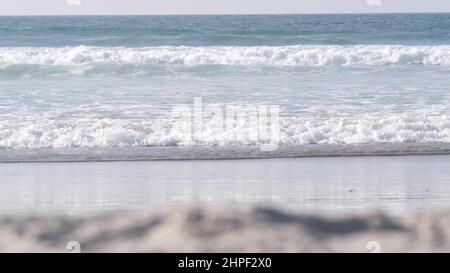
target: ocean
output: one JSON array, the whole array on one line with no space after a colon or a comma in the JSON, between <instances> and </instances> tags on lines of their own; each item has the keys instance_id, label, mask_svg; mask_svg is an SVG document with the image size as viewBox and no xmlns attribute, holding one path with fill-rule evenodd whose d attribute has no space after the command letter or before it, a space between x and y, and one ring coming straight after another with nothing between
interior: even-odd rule
<instances>
[{"instance_id":1,"label":"ocean","mask_svg":"<svg viewBox=\"0 0 450 273\"><path fill-rule=\"evenodd\" d=\"M351 15L266 15L212 16L114 16L0 17L0 161L63 161L227 158L329 155L448 153L450 149L450 14L357 14ZM217 115L203 113L202 133L192 138L192 124L172 114L180 106L191 107L199 97L205 106L212 105L224 109L228 105L254 106L274 106L279 107L277 149L269 152L260 151L257 147L268 140L257 133L259 124L250 121L231 133L227 129L217 130Z\"/></svg>"}]
</instances>

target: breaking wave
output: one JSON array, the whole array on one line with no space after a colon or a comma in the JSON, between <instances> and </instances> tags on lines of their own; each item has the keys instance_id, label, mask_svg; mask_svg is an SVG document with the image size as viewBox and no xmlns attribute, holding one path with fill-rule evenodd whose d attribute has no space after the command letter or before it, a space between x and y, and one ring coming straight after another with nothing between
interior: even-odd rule
<instances>
[{"instance_id":1,"label":"breaking wave","mask_svg":"<svg viewBox=\"0 0 450 273\"><path fill-rule=\"evenodd\" d=\"M0 69L12 65L27 64L31 65L66 66L102 63L111 64L141 64L164 65L183 65L187 66L206 65L221 65L262 66L371 66L394 65L423 65L450 66L450 45L422 46L392 45L352 45L348 46L330 45L298 45L296 46L263 46L247 47L225 46L196 47L174 46L132 48L124 47L89 47L85 46L53 48L37 47L0 47Z\"/></svg>"},{"instance_id":2,"label":"breaking wave","mask_svg":"<svg viewBox=\"0 0 450 273\"><path fill-rule=\"evenodd\" d=\"M267 142L257 134L258 128L256 124L251 124L237 130L227 131L218 130L212 124L213 120L206 122L203 133L194 140L191 136L191 124L172 120L165 120L161 119L136 121L109 119L92 119L64 121L44 120L24 122L6 121L0 121L0 148L61 148L84 147L131 147L166 146L229 145L255 145ZM357 118L330 118L322 120L311 120L294 117L280 117L280 132L279 143L291 145L330 144L410 143L422 143L445 142L450 143L450 116L413 116L392 114L384 116L364 116Z\"/></svg>"}]
</instances>

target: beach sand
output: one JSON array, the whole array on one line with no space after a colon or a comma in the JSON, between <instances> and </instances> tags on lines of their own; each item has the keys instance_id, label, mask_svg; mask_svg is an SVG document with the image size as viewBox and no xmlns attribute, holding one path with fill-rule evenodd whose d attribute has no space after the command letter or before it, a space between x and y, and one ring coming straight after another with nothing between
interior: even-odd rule
<instances>
[{"instance_id":1,"label":"beach sand","mask_svg":"<svg viewBox=\"0 0 450 273\"><path fill-rule=\"evenodd\" d=\"M280 159L108 162L37 163L20 163L0 164L0 251L17 251L24 252L47 251L67 252L66 245L71 241L79 241L82 251L90 252L141 251L161 252L242 252L298 252L441 251L450 251L450 174L448 170L450 155L425 156L324 157L320 158L290 158Z\"/></svg>"},{"instance_id":2,"label":"beach sand","mask_svg":"<svg viewBox=\"0 0 450 273\"><path fill-rule=\"evenodd\" d=\"M400 219L394 219L381 215L325 217L290 214L268 208L243 209L209 208L186 208L184 209L162 209L147 213L119 213L92 217L3 217L0 221L0 252L67 252L79 244L81 252L399 252L450 252L450 212L432 213L424 213Z\"/></svg>"}]
</instances>

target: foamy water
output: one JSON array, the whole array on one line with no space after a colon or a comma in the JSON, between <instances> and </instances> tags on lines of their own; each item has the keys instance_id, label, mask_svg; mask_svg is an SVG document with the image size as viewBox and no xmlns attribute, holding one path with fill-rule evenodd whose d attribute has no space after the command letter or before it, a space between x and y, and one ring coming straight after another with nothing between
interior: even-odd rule
<instances>
[{"instance_id":1,"label":"foamy water","mask_svg":"<svg viewBox=\"0 0 450 273\"><path fill-rule=\"evenodd\" d=\"M406 144L422 145L420 151L426 153L432 145L450 143L449 79L450 63L450 15L285 16L163 17L0 17L0 76L0 160L15 160L9 156L42 149L94 149L164 147L253 147L269 141L257 133L259 124L250 122L236 130L217 130L214 115L205 114L202 135L192 138L192 125L172 116L173 109L181 105L192 108L194 98L203 98L204 106L215 105L224 108L228 105L249 106L275 105L280 108L278 145L317 148L322 151L331 145L339 145L339 149L326 153L340 153L359 145L361 154L366 144L382 148L389 144L389 151ZM127 159L134 159L127 151ZM86 160L81 153L78 160Z\"/></svg>"},{"instance_id":2,"label":"foamy water","mask_svg":"<svg viewBox=\"0 0 450 273\"><path fill-rule=\"evenodd\" d=\"M230 46L222 47L215 46L205 47L168 46L156 47L127 48L121 47L89 47L83 46L55 48L38 47L24 48L0 48L0 65L4 68L9 65L18 65L22 64L35 65L57 65L64 66L102 63L109 64L142 64L165 65L185 65L189 66L202 65L220 65L261 66L324 66L328 65L347 66L408 65L427 65L446 66L450 65L450 46L446 45L434 46L375 45L354 45L348 46L334 45L299 45L295 46L274 46L234 47Z\"/></svg>"},{"instance_id":3,"label":"foamy water","mask_svg":"<svg viewBox=\"0 0 450 273\"><path fill-rule=\"evenodd\" d=\"M18 126L15 121L6 121L0 122L0 148L64 148L87 147L132 147L165 146L218 145L256 145L266 143L267 139L262 138L253 132L258 131L257 123L236 131L221 131L207 128L209 123L205 123L206 128L201 136L194 139L191 130L191 124L181 124L174 120L160 118L159 120L129 121L115 119L89 119L77 121L64 121L44 120L23 122ZM450 116L420 117L403 115L369 116L357 118L332 118L321 120L313 120L294 117L281 119L280 135L279 144L296 145L329 144L336 144L409 143L450 142Z\"/></svg>"}]
</instances>

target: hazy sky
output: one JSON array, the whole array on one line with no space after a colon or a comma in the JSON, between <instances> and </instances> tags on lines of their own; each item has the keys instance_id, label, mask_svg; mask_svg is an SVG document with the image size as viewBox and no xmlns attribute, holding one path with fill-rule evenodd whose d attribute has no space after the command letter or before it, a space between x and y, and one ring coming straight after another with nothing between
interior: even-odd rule
<instances>
[{"instance_id":1,"label":"hazy sky","mask_svg":"<svg viewBox=\"0 0 450 273\"><path fill-rule=\"evenodd\" d=\"M99 14L231 14L276 13L344 13L367 12L450 12L450 0L0 0L0 15L56 15Z\"/></svg>"}]
</instances>

